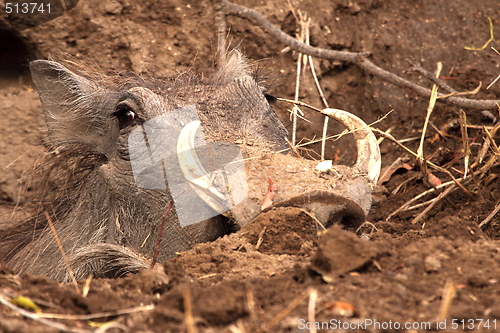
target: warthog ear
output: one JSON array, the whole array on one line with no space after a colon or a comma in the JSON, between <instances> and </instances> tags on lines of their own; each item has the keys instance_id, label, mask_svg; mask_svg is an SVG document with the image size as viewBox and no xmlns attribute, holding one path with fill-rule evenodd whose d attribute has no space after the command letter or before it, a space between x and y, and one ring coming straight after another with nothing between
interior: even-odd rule
<instances>
[{"instance_id":1,"label":"warthog ear","mask_svg":"<svg viewBox=\"0 0 500 333\"><path fill-rule=\"evenodd\" d=\"M236 79L237 78L246 77L246 76L250 77L251 72L250 72L248 64L248 59L241 54L237 49L232 49L226 56L224 61L219 64L217 73L215 75L215 79L217 83L222 84L227 84Z\"/></svg>"},{"instance_id":2,"label":"warthog ear","mask_svg":"<svg viewBox=\"0 0 500 333\"><path fill-rule=\"evenodd\" d=\"M108 147L110 136L109 129L107 130L108 115L106 111L112 104L110 94L97 84L72 72L62 65L52 61L38 60L30 63L30 67L33 81L38 89L46 122L52 143L57 146L75 143L84 144L91 147L95 151L99 153L105 153Z\"/></svg>"}]
</instances>

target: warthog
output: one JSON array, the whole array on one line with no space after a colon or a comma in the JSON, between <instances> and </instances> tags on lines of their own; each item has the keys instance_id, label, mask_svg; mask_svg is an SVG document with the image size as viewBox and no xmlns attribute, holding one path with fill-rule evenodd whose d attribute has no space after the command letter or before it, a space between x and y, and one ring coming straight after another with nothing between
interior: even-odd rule
<instances>
[{"instance_id":1,"label":"warthog","mask_svg":"<svg viewBox=\"0 0 500 333\"><path fill-rule=\"evenodd\" d=\"M98 277L116 277L148 267L157 242L162 220L165 226L157 260L167 259L199 242L206 242L238 229L260 213L270 177L278 186L274 200L274 205L297 205L311 212L325 225L338 222L349 228L361 224L371 205L371 184L378 176L380 158L374 136L359 119L344 112L331 110L333 116L355 131L354 135L358 142L358 161L353 168L339 166L327 173L315 170L316 162L289 156L285 153L289 147L286 140L287 132L269 103L273 99L249 71L245 60L238 51L232 51L224 64L209 79L179 78L171 80L149 80L133 75L106 77L88 71L70 70L58 62L40 60L30 63L32 77L39 93L52 147L47 154L43 168L46 177L41 186L40 203L32 217L4 232L0 241L0 260L6 261L15 271L45 275L60 281L68 281L70 275L49 222L52 222L76 279L86 278L91 273Z\"/></svg>"}]
</instances>

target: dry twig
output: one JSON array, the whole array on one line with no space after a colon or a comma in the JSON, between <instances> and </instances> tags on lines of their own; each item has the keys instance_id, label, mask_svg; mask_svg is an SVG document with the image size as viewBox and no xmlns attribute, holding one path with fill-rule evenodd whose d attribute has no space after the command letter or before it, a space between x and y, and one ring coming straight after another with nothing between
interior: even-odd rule
<instances>
[{"instance_id":1,"label":"dry twig","mask_svg":"<svg viewBox=\"0 0 500 333\"><path fill-rule=\"evenodd\" d=\"M279 313L270 321L261 328L255 331L254 333L263 333L267 331L283 319L294 309L303 301L309 296L311 292L310 290L307 290L304 292L290 303L288 306Z\"/></svg>"},{"instance_id":2,"label":"dry twig","mask_svg":"<svg viewBox=\"0 0 500 333\"><path fill-rule=\"evenodd\" d=\"M487 87L486 89L488 90L489 89L500 79L500 75L498 75ZM500 55L500 52L493 47L490 48L499 55Z\"/></svg>"},{"instance_id":3,"label":"dry twig","mask_svg":"<svg viewBox=\"0 0 500 333\"><path fill-rule=\"evenodd\" d=\"M311 324L315 322L315 312L317 296L317 291L314 289L312 289L309 295L308 315L308 320ZM311 325L310 332L311 333L316 333L317 331L315 325Z\"/></svg>"},{"instance_id":4,"label":"dry twig","mask_svg":"<svg viewBox=\"0 0 500 333\"><path fill-rule=\"evenodd\" d=\"M57 330L61 332L69 332L86 333L90 333L94 331L89 330L81 329L73 327L69 327L61 323L54 322L43 318L38 314L33 313L16 306L9 301L7 297L0 293L0 303L18 313L23 316L31 319L44 325L52 328Z\"/></svg>"},{"instance_id":5,"label":"dry twig","mask_svg":"<svg viewBox=\"0 0 500 333\"><path fill-rule=\"evenodd\" d=\"M392 213L386 218L387 221L401 212L409 211L414 209L419 208L430 203L430 201L425 203L420 204L413 206L410 207L411 204L425 196L434 192L438 190L437 189L452 185L454 183L453 181L449 181L440 185L425 191L416 196L405 203ZM431 201L433 200L432 198Z\"/></svg>"},{"instance_id":6,"label":"dry twig","mask_svg":"<svg viewBox=\"0 0 500 333\"><path fill-rule=\"evenodd\" d=\"M257 242L255 246L255 250L258 251L264 239L264 235L267 228L268 227L264 227L259 234Z\"/></svg>"},{"instance_id":7,"label":"dry twig","mask_svg":"<svg viewBox=\"0 0 500 333\"><path fill-rule=\"evenodd\" d=\"M87 296L90 289L90 284L93 278L93 274L91 273L86 279L84 283L84 285L82 289L82 296L85 297Z\"/></svg>"},{"instance_id":8,"label":"dry twig","mask_svg":"<svg viewBox=\"0 0 500 333\"><path fill-rule=\"evenodd\" d=\"M434 192L439 192L438 189L450 186L454 189L449 188L445 191L448 194L455 190L455 184L465 185L474 180L478 183L480 181L485 177L486 172L495 166L498 166L496 154L492 154L490 159L480 169L474 170L474 168L481 163L476 161L470 168L472 171L467 179L461 178L449 181L421 193L405 203L387 217L386 220L388 220L402 212L409 211L434 203L441 199L440 197L434 198L425 202L411 206L410 205L425 196ZM488 134L488 136L485 141L492 140L491 134L487 131L484 132ZM487 217L480 225L484 225L489 222ZM493 213L492 217L497 213ZM493 149L495 153L497 151ZM494 132L496 132L495 128Z\"/></svg>"},{"instance_id":9,"label":"dry twig","mask_svg":"<svg viewBox=\"0 0 500 333\"><path fill-rule=\"evenodd\" d=\"M146 305L130 308L104 312L83 315L61 314L47 313L43 313L39 314L39 318L57 319L74 320L89 320L108 317L112 317L127 314L145 311L153 310L155 306L153 305Z\"/></svg>"},{"instance_id":10,"label":"dry twig","mask_svg":"<svg viewBox=\"0 0 500 333\"><path fill-rule=\"evenodd\" d=\"M165 224L166 219L173 205L173 199L171 199L167 208L166 211L162 217L162 222L161 222L157 240L154 251L150 268L152 268L155 266L157 258L159 251L160 244L161 242Z\"/></svg>"},{"instance_id":11,"label":"dry twig","mask_svg":"<svg viewBox=\"0 0 500 333\"><path fill-rule=\"evenodd\" d=\"M479 224L479 228L484 228L493 218L498 212L500 209L500 202L498 202L493 211Z\"/></svg>"},{"instance_id":12,"label":"dry twig","mask_svg":"<svg viewBox=\"0 0 500 333\"><path fill-rule=\"evenodd\" d=\"M189 286L185 286L185 287L182 292L183 296L183 302L185 313L185 321L187 328L187 332L190 333L196 333L198 332L195 325L192 308L192 299L190 291Z\"/></svg>"},{"instance_id":13,"label":"dry twig","mask_svg":"<svg viewBox=\"0 0 500 333\"><path fill-rule=\"evenodd\" d=\"M329 105L325 97L317 76L312 55L303 55L304 58L308 60L309 66L317 89L325 108L329 108ZM311 19L306 17L306 15L298 11L299 17L299 22L301 26L301 34L306 45L310 46L310 31ZM325 159L326 138L329 119L329 117L325 115L322 134L321 147L321 160ZM303 58L301 53L299 58ZM297 95L295 100L298 100Z\"/></svg>"},{"instance_id":14,"label":"dry twig","mask_svg":"<svg viewBox=\"0 0 500 333\"><path fill-rule=\"evenodd\" d=\"M428 79L433 82L433 83L449 93L457 93L457 91L448 85L442 80L437 76L421 67L421 65L411 60L408 60L412 67L408 70L418 72L425 76Z\"/></svg>"},{"instance_id":15,"label":"dry twig","mask_svg":"<svg viewBox=\"0 0 500 333\"><path fill-rule=\"evenodd\" d=\"M473 95L478 93L479 92L482 85L481 81L476 88L470 91L460 92L452 92L448 94L442 95L441 95L436 99L441 99L453 96L454 96Z\"/></svg>"},{"instance_id":16,"label":"dry twig","mask_svg":"<svg viewBox=\"0 0 500 333\"><path fill-rule=\"evenodd\" d=\"M462 136L463 151L464 159L464 170L463 179L466 179L469 169L469 162L471 151L470 153L470 148L468 134L466 124L467 126L467 121L465 112L461 109L459 113L459 118Z\"/></svg>"},{"instance_id":17,"label":"dry twig","mask_svg":"<svg viewBox=\"0 0 500 333\"><path fill-rule=\"evenodd\" d=\"M63 259L76 291L78 294L80 291L75 276L71 267L68 259L57 232L53 223L48 213L45 210L45 215L48 223L55 239L58 247Z\"/></svg>"},{"instance_id":18,"label":"dry twig","mask_svg":"<svg viewBox=\"0 0 500 333\"><path fill-rule=\"evenodd\" d=\"M470 192L451 174L451 172L429 161L425 160L424 160L426 164L439 171L441 171L447 174L462 190L470 199L474 199L474 198ZM375 128L371 128L373 132L374 131L396 143L399 146L412 155L418 158L418 155L408 148L402 144L391 135L386 133L383 131Z\"/></svg>"},{"instance_id":19,"label":"dry twig","mask_svg":"<svg viewBox=\"0 0 500 333\"><path fill-rule=\"evenodd\" d=\"M477 51L484 50L494 39L494 32L492 19L489 16L488 18L489 26L490 38L484 43L482 47L478 48L470 47L464 47L464 49L468 50Z\"/></svg>"},{"instance_id":20,"label":"dry twig","mask_svg":"<svg viewBox=\"0 0 500 333\"><path fill-rule=\"evenodd\" d=\"M410 223L415 224L421 220L440 200L444 198L455 189L455 185L452 185L443 192L440 193L437 198L436 198L429 204L427 208L418 215L418 216Z\"/></svg>"},{"instance_id":21,"label":"dry twig","mask_svg":"<svg viewBox=\"0 0 500 333\"><path fill-rule=\"evenodd\" d=\"M417 160L420 165L423 176L427 179L427 172L426 165L424 162L425 158L424 157L424 142L428 124L433 110L435 105L438 89L438 87L435 83L432 88L432 89L426 116L423 128L419 147L417 151ZM436 75L436 78L438 78L442 69L442 63L438 61Z\"/></svg>"},{"instance_id":22,"label":"dry twig","mask_svg":"<svg viewBox=\"0 0 500 333\"><path fill-rule=\"evenodd\" d=\"M452 282L448 280L445 284L443 291L442 300L441 306L439 311L438 320L440 322L444 321L447 317L454 297L455 297L456 289Z\"/></svg>"}]
</instances>

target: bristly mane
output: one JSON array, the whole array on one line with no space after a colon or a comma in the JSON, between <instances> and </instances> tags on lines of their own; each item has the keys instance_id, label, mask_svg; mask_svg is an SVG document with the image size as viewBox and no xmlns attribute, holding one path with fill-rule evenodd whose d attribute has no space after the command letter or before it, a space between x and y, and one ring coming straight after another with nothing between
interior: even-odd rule
<instances>
[{"instance_id":1,"label":"bristly mane","mask_svg":"<svg viewBox=\"0 0 500 333\"><path fill-rule=\"evenodd\" d=\"M95 62L77 59L67 54L60 56L54 56L48 59L60 63L74 73L110 89L123 90L138 86L147 88L153 91L171 89L175 89L186 86L205 85L225 85L237 75L245 73L253 77L258 84L269 90L275 82L273 71L260 65L261 61L251 61L245 58L244 62L231 62L220 64L203 74L196 74L189 68L188 70L168 76L156 76L152 74L162 72L154 69L158 66L152 64L145 70L141 73L136 73L124 70L119 71L111 70L105 70ZM228 54L232 52L228 50Z\"/></svg>"}]
</instances>

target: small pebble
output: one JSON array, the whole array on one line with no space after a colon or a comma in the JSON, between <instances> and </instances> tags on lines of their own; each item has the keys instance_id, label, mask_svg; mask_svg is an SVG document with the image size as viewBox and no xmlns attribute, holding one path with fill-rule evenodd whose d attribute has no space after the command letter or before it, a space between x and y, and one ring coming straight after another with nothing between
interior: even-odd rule
<instances>
[{"instance_id":1,"label":"small pebble","mask_svg":"<svg viewBox=\"0 0 500 333\"><path fill-rule=\"evenodd\" d=\"M428 255L425 259L425 267L427 272L437 272L441 267L441 262L439 258L437 258L437 256L430 254L432 255Z\"/></svg>"}]
</instances>

